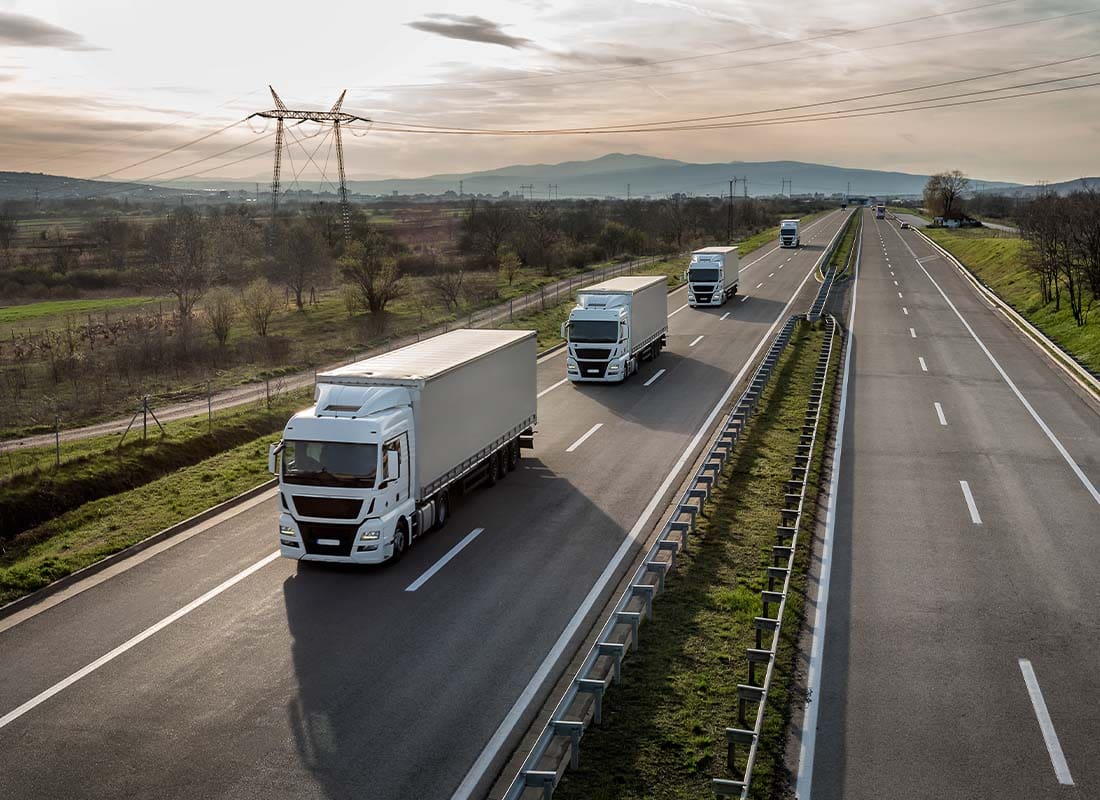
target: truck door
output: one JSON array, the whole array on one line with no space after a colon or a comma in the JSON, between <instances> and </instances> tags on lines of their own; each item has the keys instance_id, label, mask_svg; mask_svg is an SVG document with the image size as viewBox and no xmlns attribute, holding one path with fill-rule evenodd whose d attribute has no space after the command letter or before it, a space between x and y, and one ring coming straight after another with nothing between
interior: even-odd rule
<instances>
[{"instance_id":1,"label":"truck door","mask_svg":"<svg viewBox=\"0 0 1100 800\"><path fill-rule=\"evenodd\" d=\"M403 433L383 445L382 461L382 483L386 488L386 505L398 504L408 499L410 495L409 484L411 471L408 463L409 453L407 433ZM396 453L396 468L391 468L392 457L388 453Z\"/></svg>"}]
</instances>

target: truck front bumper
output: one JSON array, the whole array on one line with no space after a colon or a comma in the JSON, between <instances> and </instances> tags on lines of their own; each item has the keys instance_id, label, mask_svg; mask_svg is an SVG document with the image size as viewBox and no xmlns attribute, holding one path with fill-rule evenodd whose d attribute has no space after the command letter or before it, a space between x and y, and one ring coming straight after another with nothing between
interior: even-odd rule
<instances>
[{"instance_id":1,"label":"truck front bumper","mask_svg":"<svg viewBox=\"0 0 1100 800\"><path fill-rule=\"evenodd\" d=\"M567 377L573 382L620 382L625 380L628 357L624 356L613 358L606 362L584 361L579 362L570 356L567 360Z\"/></svg>"},{"instance_id":2,"label":"truck front bumper","mask_svg":"<svg viewBox=\"0 0 1100 800\"><path fill-rule=\"evenodd\" d=\"M382 538L385 534L379 530L377 539L364 538L378 528L377 520L369 520L358 525L330 525L314 523L300 523L285 512L279 519L279 543L281 556L294 560L336 563L377 564L385 562L392 556L392 542L383 542Z\"/></svg>"}]
</instances>

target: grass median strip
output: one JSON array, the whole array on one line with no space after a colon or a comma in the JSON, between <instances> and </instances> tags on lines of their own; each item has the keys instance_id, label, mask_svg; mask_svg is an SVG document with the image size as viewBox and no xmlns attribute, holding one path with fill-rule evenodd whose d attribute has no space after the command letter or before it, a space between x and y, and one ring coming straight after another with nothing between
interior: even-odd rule
<instances>
[{"instance_id":1,"label":"grass median strip","mask_svg":"<svg viewBox=\"0 0 1100 800\"><path fill-rule=\"evenodd\" d=\"M753 618L761 614L760 591L766 588L766 574L785 490L824 334L819 325L800 324L778 365L777 371L714 494L691 545L655 602L653 620L645 623L639 649L624 662L621 685L612 687L603 702L603 724L590 728L581 742L579 770L567 772L554 797L615 799L712 798L711 778L733 778L726 770L725 727L736 726L737 684L747 682L746 648L754 646ZM753 797L770 797L788 782L783 762L799 625L803 611L809 541L825 436L820 435L812 466L796 561L753 784ZM835 358L822 407L822 426L831 412Z\"/></svg>"}]
</instances>

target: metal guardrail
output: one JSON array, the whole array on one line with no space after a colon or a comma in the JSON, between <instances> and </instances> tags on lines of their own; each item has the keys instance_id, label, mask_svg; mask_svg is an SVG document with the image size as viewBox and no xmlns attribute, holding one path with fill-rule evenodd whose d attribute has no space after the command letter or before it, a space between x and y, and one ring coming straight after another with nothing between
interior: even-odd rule
<instances>
[{"instance_id":1,"label":"metal guardrail","mask_svg":"<svg viewBox=\"0 0 1100 800\"><path fill-rule=\"evenodd\" d=\"M748 797L763 725L767 700L773 677L783 618L797 551L798 535L805 506L807 485L821 421L821 408L838 325L830 315L826 320L826 337L816 365L808 403L786 490L784 503L776 530L776 543L772 549L772 564L767 569L768 589L761 592L763 615L754 618L755 647L747 649L748 683L738 685L738 728L726 728L727 766L731 773L741 775L738 779L712 779L712 786L716 797ZM746 744L749 748L744 770L737 768L737 748ZM752 727L747 727L746 706L756 703L756 715ZM763 683L756 684L756 667L766 664ZM764 648L764 636L770 633L770 643ZM781 582L781 589L776 591L776 582Z\"/></svg>"},{"instance_id":2,"label":"metal guardrail","mask_svg":"<svg viewBox=\"0 0 1100 800\"><path fill-rule=\"evenodd\" d=\"M850 266L857 249L855 245L860 239L862 228L862 216L853 212L848 221L842 226L834 237L827 249L822 263L826 264L821 286L806 316L809 321L813 322L820 318L829 296L836 273L836 267L831 263L833 255L843 239L853 217L857 219L857 228L855 237L844 266L845 271Z\"/></svg>"}]
</instances>

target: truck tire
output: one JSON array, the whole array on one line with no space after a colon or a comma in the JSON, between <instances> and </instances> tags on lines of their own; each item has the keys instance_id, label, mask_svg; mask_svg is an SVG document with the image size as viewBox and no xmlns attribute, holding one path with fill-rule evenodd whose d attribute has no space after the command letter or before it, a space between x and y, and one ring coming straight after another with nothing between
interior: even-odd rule
<instances>
[{"instance_id":1,"label":"truck tire","mask_svg":"<svg viewBox=\"0 0 1100 800\"><path fill-rule=\"evenodd\" d=\"M519 440L517 439L511 442L508 448L507 455L507 471L514 471L518 466L520 455L520 449Z\"/></svg>"},{"instance_id":2,"label":"truck tire","mask_svg":"<svg viewBox=\"0 0 1100 800\"><path fill-rule=\"evenodd\" d=\"M441 529L446 523L449 517L450 495L449 489L443 489L435 500L435 518L431 530L435 531Z\"/></svg>"},{"instance_id":3,"label":"truck tire","mask_svg":"<svg viewBox=\"0 0 1100 800\"><path fill-rule=\"evenodd\" d=\"M398 523L395 535L393 554L391 560L395 562L401 559L409 549L409 543L408 526L403 517Z\"/></svg>"},{"instance_id":4,"label":"truck tire","mask_svg":"<svg viewBox=\"0 0 1100 800\"><path fill-rule=\"evenodd\" d=\"M500 471L499 467L500 459L500 450L490 455L486 468L486 476L485 481L487 486L493 486L498 482Z\"/></svg>"}]
</instances>

